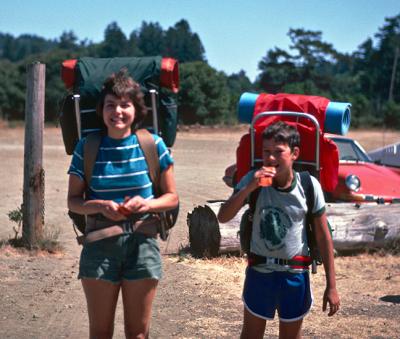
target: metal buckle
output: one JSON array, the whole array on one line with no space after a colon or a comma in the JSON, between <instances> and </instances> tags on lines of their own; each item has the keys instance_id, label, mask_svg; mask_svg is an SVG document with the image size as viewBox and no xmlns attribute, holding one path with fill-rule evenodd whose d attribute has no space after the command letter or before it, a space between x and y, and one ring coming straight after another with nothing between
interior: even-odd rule
<instances>
[{"instance_id":1,"label":"metal buckle","mask_svg":"<svg viewBox=\"0 0 400 339\"><path fill-rule=\"evenodd\" d=\"M268 257L266 257L266 264L275 264L276 262L276 258Z\"/></svg>"},{"instance_id":2,"label":"metal buckle","mask_svg":"<svg viewBox=\"0 0 400 339\"><path fill-rule=\"evenodd\" d=\"M124 233L133 233L132 221L128 220L124 220L121 225L122 229L123 229Z\"/></svg>"}]
</instances>

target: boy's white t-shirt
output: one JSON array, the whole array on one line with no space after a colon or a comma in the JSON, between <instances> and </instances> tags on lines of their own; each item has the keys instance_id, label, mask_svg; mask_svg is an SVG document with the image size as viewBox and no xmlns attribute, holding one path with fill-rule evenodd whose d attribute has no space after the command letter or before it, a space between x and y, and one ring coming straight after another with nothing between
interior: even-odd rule
<instances>
[{"instance_id":1,"label":"boy's white t-shirt","mask_svg":"<svg viewBox=\"0 0 400 339\"><path fill-rule=\"evenodd\" d=\"M261 256L286 259L290 259L297 255L309 255L308 250L305 223L307 208L305 193L301 183L299 173L294 172L295 176L291 186L287 189L281 190L271 186L267 187L262 187L256 204L255 213L253 219L253 226L252 237L250 247L251 252ZM314 204L312 212L315 216L322 214L325 208L325 201L321 186L315 177L311 176L312 183L314 187ZM254 171L250 171L247 175L242 178L236 187L235 191L239 190L247 185L254 178ZM272 269L276 265L270 264Z\"/></svg>"}]
</instances>

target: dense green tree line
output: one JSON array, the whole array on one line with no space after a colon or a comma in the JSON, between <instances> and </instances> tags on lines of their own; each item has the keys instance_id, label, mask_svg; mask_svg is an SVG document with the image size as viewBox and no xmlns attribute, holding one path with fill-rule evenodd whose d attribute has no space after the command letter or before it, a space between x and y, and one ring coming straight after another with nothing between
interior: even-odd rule
<instances>
[{"instance_id":1,"label":"dense green tree line","mask_svg":"<svg viewBox=\"0 0 400 339\"><path fill-rule=\"evenodd\" d=\"M374 40L369 38L360 44L357 50L350 54L338 53L331 44L323 40L322 32L303 29L290 29L288 33L291 43L288 51L276 47L268 50L259 63L259 74L255 82L251 83L244 71L229 75L208 66L205 49L198 34L192 32L189 24L186 20L182 20L165 30L157 23L144 22L127 37L115 21L105 28L103 41L97 44L87 40L79 40L73 31L66 31L58 39L50 40L27 34L16 37L0 32L0 116L7 119L23 119L24 111L26 65L33 61L39 61L46 64L46 121L57 121L60 102L66 92L60 77L60 68L62 60L84 56L103 57L140 56L161 55L178 59L180 63L180 75L181 89L177 96L180 122L205 124L226 123L236 123L236 107L240 94L246 91L276 93L281 92L318 95L324 96L334 101L352 102L352 126L388 126L400 129L400 14L394 17L387 18L377 32Z\"/></svg>"},{"instance_id":2,"label":"dense green tree line","mask_svg":"<svg viewBox=\"0 0 400 339\"><path fill-rule=\"evenodd\" d=\"M288 34L291 41L290 52L277 48L268 51L266 56L260 61L259 66L261 72L256 86L268 92L283 92L326 96L334 101L343 101L352 103L352 126L386 126L400 128L400 66L398 62L400 43L400 15L392 18L387 18L376 34L376 44L369 38L360 44L358 50L351 54L342 54L337 52L332 45L322 40L322 33L317 31L310 31L302 29L290 29Z\"/></svg>"}]
</instances>

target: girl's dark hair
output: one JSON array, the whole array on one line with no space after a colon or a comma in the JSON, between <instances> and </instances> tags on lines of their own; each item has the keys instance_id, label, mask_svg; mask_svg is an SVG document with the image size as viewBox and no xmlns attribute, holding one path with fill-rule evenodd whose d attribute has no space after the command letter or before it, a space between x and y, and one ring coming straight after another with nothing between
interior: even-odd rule
<instances>
[{"instance_id":1,"label":"girl's dark hair","mask_svg":"<svg viewBox=\"0 0 400 339\"><path fill-rule=\"evenodd\" d=\"M280 142L287 143L292 151L294 150L294 147L300 147L300 134L296 128L282 121L277 122L268 126L264 131L262 135L263 140L272 139L276 142Z\"/></svg>"},{"instance_id":2,"label":"girl's dark hair","mask_svg":"<svg viewBox=\"0 0 400 339\"><path fill-rule=\"evenodd\" d=\"M128 97L132 102L134 106L135 110L135 117L132 126L132 130L137 129L139 125L143 122L147 114L147 108L144 101L144 95L141 90L140 85L136 82L130 77L127 68L122 68L119 72L111 74L105 81L101 90L98 102L96 109L96 112L99 117L103 118L103 113L104 103L106 95L110 94L120 98L124 97Z\"/></svg>"}]
</instances>

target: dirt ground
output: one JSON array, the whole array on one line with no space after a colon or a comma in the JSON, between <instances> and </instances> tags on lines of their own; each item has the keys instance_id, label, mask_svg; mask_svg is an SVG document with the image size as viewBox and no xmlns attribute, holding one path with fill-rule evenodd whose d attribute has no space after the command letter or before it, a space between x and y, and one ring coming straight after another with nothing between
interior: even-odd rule
<instances>
[{"instance_id":1,"label":"dirt ground","mask_svg":"<svg viewBox=\"0 0 400 339\"><path fill-rule=\"evenodd\" d=\"M180 131L173 152L176 164L175 170L181 205L180 216L168 242L161 244L164 268L164 277L160 283L153 311L151 338L239 338L242 319L241 289L244 277L245 261L240 257L223 257L211 260L198 260L177 252L188 244L186 214L196 206L209 200L226 198L231 192L221 180L225 168L234 161L236 147L244 128L228 130L198 128ZM52 255L41 253L26 253L7 247L0 248L0 338L87 338L88 328L85 300L77 276L80 247L76 244L71 224L66 213L67 170L70 159L64 152L60 129L47 127L44 134L45 206L45 219L46 227L60 232L59 238L64 250ZM329 319L321 310L321 303L324 286L323 268L312 279L314 306L304 323L304 336L316 338L399 338L400 327L400 256L363 254L356 256L338 257L336 261L337 283L343 306L337 315ZM2 127L0 131L0 191L2 195L0 202L0 240L13 236L13 225L6 213L19 207L22 201L24 142L24 130L20 128L9 129ZM375 131L349 133L368 149L399 141L400 133ZM115 338L123 338L123 316L120 302L116 318ZM266 338L276 338L278 321L267 322Z\"/></svg>"}]
</instances>

